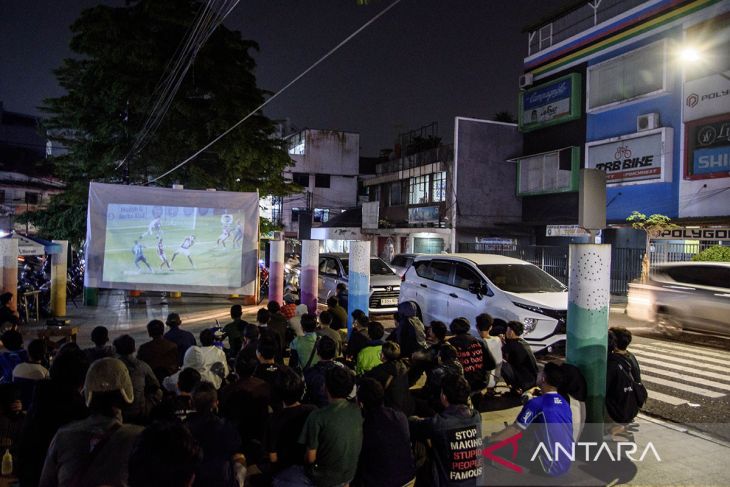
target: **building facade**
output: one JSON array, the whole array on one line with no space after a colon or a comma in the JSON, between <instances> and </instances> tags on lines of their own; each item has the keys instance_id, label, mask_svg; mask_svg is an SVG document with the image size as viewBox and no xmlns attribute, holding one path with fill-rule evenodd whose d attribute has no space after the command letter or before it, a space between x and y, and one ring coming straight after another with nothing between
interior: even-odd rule
<instances>
[{"instance_id":1,"label":"building facade","mask_svg":"<svg viewBox=\"0 0 730 487\"><path fill-rule=\"evenodd\" d=\"M524 135L524 153L519 159L518 191L523 197L523 219L535 223L536 233L545 236L538 224L577 224L577 175L581 168L599 169L606 173L606 221L618 229L607 232L607 242L620 236L627 217L635 210L647 214L664 214L683 227L712 228L714 241L728 240L730 236L721 232L730 228L730 39L730 3L726 0L606 0L599 2L577 2L536 25L528 27L529 56L524 61L524 73L521 77L519 126Z\"/></svg>"}]
</instances>

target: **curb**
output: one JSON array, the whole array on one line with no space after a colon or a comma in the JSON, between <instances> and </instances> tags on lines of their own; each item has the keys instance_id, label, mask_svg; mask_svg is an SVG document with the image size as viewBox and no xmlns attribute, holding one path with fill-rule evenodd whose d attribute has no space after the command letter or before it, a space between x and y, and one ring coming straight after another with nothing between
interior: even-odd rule
<instances>
[{"instance_id":1,"label":"curb","mask_svg":"<svg viewBox=\"0 0 730 487\"><path fill-rule=\"evenodd\" d=\"M682 425L676 423L672 423L640 412L636 417L641 419L678 432L682 433L722 446L726 448L730 448L730 442L712 436L704 432Z\"/></svg>"}]
</instances>

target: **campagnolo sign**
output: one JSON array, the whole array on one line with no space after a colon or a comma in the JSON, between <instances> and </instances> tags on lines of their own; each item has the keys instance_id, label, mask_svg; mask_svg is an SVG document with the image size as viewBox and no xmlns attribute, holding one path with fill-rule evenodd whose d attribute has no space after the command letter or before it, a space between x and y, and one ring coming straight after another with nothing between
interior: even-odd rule
<instances>
[{"instance_id":1,"label":"campagnolo sign","mask_svg":"<svg viewBox=\"0 0 730 487\"><path fill-rule=\"evenodd\" d=\"M730 227L708 228L686 228L682 227L680 228L670 229L662 231L661 235L654 237L654 239L673 240L730 240Z\"/></svg>"},{"instance_id":2,"label":"campagnolo sign","mask_svg":"<svg viewBox=\"0 0 730 487\"><path fill-rule=\"evenodd\" d=\"M580 117L580 74L572 73L572 74L535 87L520 94L519 101L520 105L519 120L520 129L525 132L542 127L575 119Z\"/></svg>"},{"instance_id":3,"label":"campagnolo sign","mask_svg":"<svg viewBox=\"0 0 730 487\"><path fill-rule=\"evenodd\" d=\"M592 168L603 170L606 174L606 181L608 185L619 185L628 183L661 182L669 181L671 177L672 143L672 128L662 128L660 129L598 141L591 142L586 144L586 168Z\"/></svg>"}]
</instances>

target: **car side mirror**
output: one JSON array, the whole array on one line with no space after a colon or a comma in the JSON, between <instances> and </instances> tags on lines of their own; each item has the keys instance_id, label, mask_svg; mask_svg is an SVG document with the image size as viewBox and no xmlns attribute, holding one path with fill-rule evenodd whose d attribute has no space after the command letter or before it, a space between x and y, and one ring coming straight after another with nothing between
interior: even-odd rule
<instances>
[{"instance_id":1,"label":"car side mirror","mask_svg":"<svg viewBox=\"0 0 730 487\"><path fill-rule=\"evenodd\" d=\"M479 300L484 296L491 296L492 294L484 282L473 282L469 284L468 289L471 293L476 295Z\"/></svg>"}]
</instances>

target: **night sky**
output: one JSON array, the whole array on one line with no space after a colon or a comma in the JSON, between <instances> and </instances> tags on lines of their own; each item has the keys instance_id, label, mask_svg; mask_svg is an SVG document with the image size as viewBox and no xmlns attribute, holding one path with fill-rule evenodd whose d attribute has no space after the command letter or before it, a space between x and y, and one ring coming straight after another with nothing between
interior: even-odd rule
<instances>
[{"instance_id":1,"label":"night sky","mask_svg":"<svg viewBox=\"0 0 730 487\"><path fill-rule=\"evenodd\" d=\"M508 111L516 115L518 85L517 80L527 48L527 34L522 32L523 27L559 8L564 2L557 0L404 0L272 103L265 112L270 118L289 118L296 128L330 128L361 133L361 155L376 156L381 148L392 147L397 134L438 121L440 135L446 141L452 141L454 116L492 119L495 112ZM261 50L254 55L258 65L256 71L259 87L272 91L278 90L387 5L391 0L370 0L370 5L358 6L356 0L242 0L226 21L227 26L258 42ZM42 98L62 94L51 71L69 54L70 26L82 9L98 4L99 0L0 0L0 98L6 110L37 115ZM111 5L124 5L122 0L102 2Z\"/></svg>"}]
</instances>

